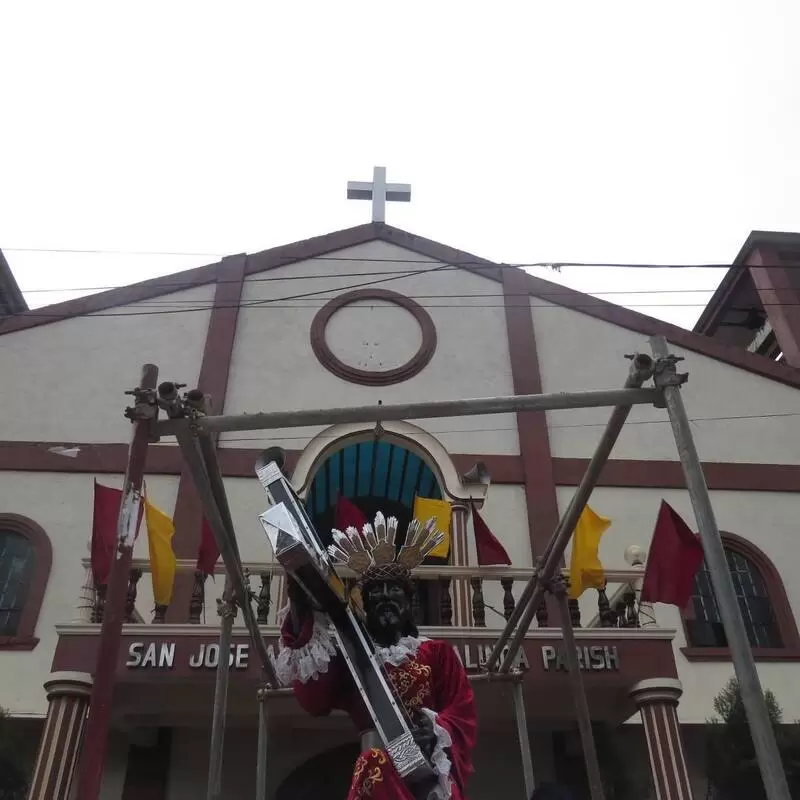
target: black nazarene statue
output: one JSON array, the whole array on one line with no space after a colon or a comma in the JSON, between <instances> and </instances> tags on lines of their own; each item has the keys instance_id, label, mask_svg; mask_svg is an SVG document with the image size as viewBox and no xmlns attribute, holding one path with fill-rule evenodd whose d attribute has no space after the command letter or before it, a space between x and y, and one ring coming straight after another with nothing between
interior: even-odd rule
<instances>
[{"instance_id":1,"label":"black nazarene statue","mask_svg":"<svg viewBox=\"0 0 800 800\"><path fill-rule=\"evenodd\" d=\"M346 710L361 734L361 753L355 764L348 800L368 797L377 800L429 800L462 800L472 764L471 756L476 736L476 716L472 689L463 667L450 644L420 637L411 616L412 587L409 570L423 560L433 529L412 521L399 555L395 546L397 520L377 514L374 526L366 525L363 530L333 531L334 543L329 550L334 559L361 575L360 587L367 628L390 682L413 724L413 737L433 767L433 776L422 783L402 780L385 752L330 631L328 618L314 611L307 595L289 576L289 609L282 627L282 646L275 664L282 683L292 685L300 705L312 715L326 715L334 709Z\"/></svg>"}]
</instances>

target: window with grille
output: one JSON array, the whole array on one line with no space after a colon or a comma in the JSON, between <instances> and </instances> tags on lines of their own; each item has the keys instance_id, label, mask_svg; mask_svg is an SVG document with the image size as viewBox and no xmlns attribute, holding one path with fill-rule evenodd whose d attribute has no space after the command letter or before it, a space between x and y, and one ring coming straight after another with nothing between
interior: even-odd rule
<instances>
[{"instance_id":1,"label":"window with grille","mask_svg":"<svg viewBox=\"0 0 800 800\"><path fill-rule=\"evenodd\" d=\"M0 636L15 636L18 631L22 615L35 570L35 550L28 538L16 532L0 530Z\"/></svg>"},{"instance_id":2,"label":"window with grille","mask_svg":"<svg viewBox=\"0 0 800 800\"><path fill-rule=\"evenodd\" d=\"M757 566L749 558L731 548L726 548L727 562L751 646L755 648L779 648L783 645L765 581ZM692 600L693 619L686 620L689 643L691 647L728 647L716 598L712 587L708 566L704 561L694 580Z\"/></svg>"}]
</instances>

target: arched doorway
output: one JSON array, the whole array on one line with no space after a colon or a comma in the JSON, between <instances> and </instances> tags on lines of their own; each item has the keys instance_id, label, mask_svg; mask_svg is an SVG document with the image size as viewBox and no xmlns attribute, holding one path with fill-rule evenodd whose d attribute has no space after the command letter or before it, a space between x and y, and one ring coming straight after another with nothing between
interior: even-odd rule
<instances>
[{"instance_id":1,"label":"arched doorway","mask_svg":"<svg viewBox=\"0 0 800 800\"><path fill-rule=\"evenodd\" d=\"M399 443L386 439L349 443L331 453L317 466L306 495L306 506L322 539L327 543L332 542L331 531L335 524L337 500L342 497L350 501L371 521L379 510L387 516L395 516L399 521L400 544L413 514L415 496L433 499L442 499L442 489L432 468L418 455ZM417 602L414 608L417 625L437 625L441 621L439 585L432 581L418 581L416 585ZM426 564L442 564L448 561L444 558L428 558Z\"/></svg>"},{"instance_id":2,"label":"arched doorway","mask_svg":"<svg viewBox=\"0 0 800 800\"><path fill-rule=\"evenodd\" d=\"M351 743L330 749L310 758L294 770L280 785L275 796L277 800L341 800L346 797L352 778L353 768L359 753L358 743Z\"/></svg>"}]
</instances>

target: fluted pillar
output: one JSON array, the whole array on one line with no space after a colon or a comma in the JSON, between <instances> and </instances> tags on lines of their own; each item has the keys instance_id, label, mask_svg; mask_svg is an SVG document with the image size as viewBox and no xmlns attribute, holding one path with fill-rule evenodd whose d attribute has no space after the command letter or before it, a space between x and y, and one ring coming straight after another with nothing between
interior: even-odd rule
<instances>
[{"instance_id":1,"label":"fluted pillar","mask_svg":"<svg viewBox=\"0 0 800 800\"><path fill-rule=\"evenodd\" d=\"M468 508L466 504L455 501L452 505L451 528L451 561L453 565L467 565L469 562L467 544L467 528ZM458 626L469 626L471 622L471 601L469 583L468 578L457 578L452 582L453 600L453 625Z\"/></svg>"},{"instance_id":2,"label":"fluted pillar","mask_svg":"<svg viewBox=\"0 0 800 800\"><path fill-rule=\"evenodd\" d=\"M48 710L29 793L28 800L67 800L81 745L91 695L92 675L80 672L53 672L44 684L48 700Z\"/></svg>"},{"instance_id":3,"label":"fluted pillar","mask_svg":"<svg viewBox=\"0 0 800 800\"><path fill-rule=\"evenodd\" d=\"M629 692L641 714L646 738L657 800L692 800L693 796L689 777L677 713L678 702L682 692L682 686L679 680L671 678L656 678L640 681Z\"/></svg>"}]
</instances>

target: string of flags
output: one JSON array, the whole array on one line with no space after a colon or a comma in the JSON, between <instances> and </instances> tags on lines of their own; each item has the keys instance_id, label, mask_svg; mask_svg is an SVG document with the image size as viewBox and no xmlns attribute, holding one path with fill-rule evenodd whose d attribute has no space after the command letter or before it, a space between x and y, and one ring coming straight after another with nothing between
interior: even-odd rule
<instances>
[{"instance_id":1,"label":"string of flags","mask_svg":"<svg viewBox=\"0 0 800 800\"><path fill-rule=\"evenodd\" d=\"M656 520L642 583L641 602L659 602L684 608L691 598L694 578L703 561L703 549L699 538L671 506L662 500ZM611 520L599 514L587 505L577 522L572 542L569 570L569 597L577 600L588 588L604 589L606 584L605 570L599 555L602 537L612 524ZM172 598L177 561L173 548L174 520L148 500L146 486L135 529L137 538L143 518L146 524L154 601L158 605L168 606ZM122 497L122 490L98 484L95 479L91 547L91 568L95 587L107 585L118 538L118 519ZM415 496L412 514L422 525L434 518L438 530L445 534L444 540L429 555L444 560L449 559L452 543L452 507L449 501ZM479 566L508 565L512 563L508 552L486 523L474 503L470 503L477 560ZM213 575L220 553L207 520L203 517L196 566L205 576ZM352 500L339 496L335 508L335 527L341 531L353 526L360 531L369 520Z\"/></svg>"},{"instance_id":2,"label":"string of flags","mask_svg":"<svg viewBox=\"0 0 800 800\"><path fill-rule=\"evenodd\" d=\"M143 488L143 499L135 529L137 539L144 518L147 531L150 566L155 605L168 606L172 598L177 561L173 547L175 525L172 518L148 500L146 484ZM122 490L100 484L94 480L93 518L91 542L91 570L95 587L107 585L118 540L118 518L123 497ZM220 554L208 522L203 517L196 567L206 576L213 574Z\"/></svg>"},{"instance_id":3,"label":"string of flags","mask_svg":"<svg viewBox=\"0 0 800 800\"><path fill-rule=\"evenodd\" d=\"M436 528L445 535L443 542L430 552L429 556L444 559L449 558L452 540L452 506L448 501L414 496L412 517L423 525L432 518L436 520ZM499 565L510 565L512 562L506 550L480 515L475 504L471 502L471 508L478 564L482 566ZM344 532L349 526L361 530L368 521L366 515L349 499L339 496L336 503L334 527Z\"/></svg>"},{"instance_id":4,"label":"string of flags","mask_svg":"<svg viewBox=\"0 0 800 800\"><path fill-rule=\"evenodd\" d=\"M704 557L701 541L672 507L662 499L649 548L649 553L643 578L640 601L650 603L659 602L685 608L691 599L694 579ZM606 580L604 568L598 555L601 537L612 524L610 520L598 514L587 505L577 523L573 537L569 573L570 583L569 596L576 600L587 588L604 589Z\"/></svg>"}]
</instances>

